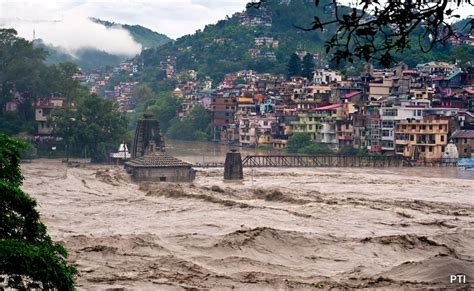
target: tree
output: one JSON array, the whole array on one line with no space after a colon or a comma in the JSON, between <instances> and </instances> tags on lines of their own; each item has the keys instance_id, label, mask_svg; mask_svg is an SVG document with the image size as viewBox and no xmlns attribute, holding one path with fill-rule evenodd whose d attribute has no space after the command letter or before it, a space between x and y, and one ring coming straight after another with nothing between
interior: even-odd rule
<instances>
[{"instance_id":1,"label":"tree","mask_svg":"<svg viewBox=\"0 0 474 291\"><path fill-rule=\"evenodd\" d=\"M304 147L299 150L298 152L303 154L314 155L325 155L332 154L334 153L327 144L312 144Z\"/></svg>"},{"instance_id":2,"label":"tree","mask_svg":"<svg viewBox=\"0 0 474 291\"><path fill-rule=\"evenodd\" d=\"M212 118L211 114L201 105L197 105L192 108L189 112L187 116L181 119L177 118L173 119L173 120L167 134L170 138L182 140L208 140L211 134L211 130L210 126Z\"/></svg>"},{"instance_id":3,"label":"tree","mask_svg":"<svg viewBox=\"0 0 474 291\"><path fill-rule=\"evenodd\" d=\"M311 81L313 78L314 67L315 67L314 59L313 55L312 55L308 53L304 56L302 66L302 76L306 78Z\"/></svg>"},{"instance_id":4,"label":"tree","mask_svg":"<svg viewBox=\"0 0 474 291\"><path fill-rule=\"evenodd\" d=\"M301 76L302 71L301 70L301 61L299 57L296 53L293 53L290 57L290 59L287 68L287 76L290 77L297 76Z\"/></svg>"},{"instance_id":5,"label":"tree","mask_svg":"<svg viewBox=\"0 0 474 291\"><path fill-rule=\"evenodd\" d=\"M87 94L87 95L79 97L74 107L69 106L55 109L49 117L49 122L54 126L53 135L64 138L66 146L74 147L76 153L83 150L88 152L93 162L100 162L105 161L108 157L109 152L113 150L125 138L127 129L127 119L124 113L120 111L117 103L102 98L94 94Z\"/></svg>"},{"instance_id":6,"label":"tree","mask_svg":"<svg viewBox=\"0 0 474 291\"><path fill-rule=\"evenodd\" d=\"M309 133L294 133L293 135L289 137L286 149L287 152L292 153L298 153L300 149L312 145L311 136Z\"/></svg>"},{"instance_id":7,"label":"tree","mask_svg":"<svg viewBox=\"0 0 474 291\"><path fill-rule=\"evenodd\" d=\"M474 4L469 1L458 0L420 1L388 1L358 0L350 7L340 6L337 0L314 0L314 5L326 12L321 15L315 15L311 27L298 27L306 31L316 30L325 31L331 31L332 37L325 43L326 53L333 52L333 58L338 64L342 61L354 62L354 57L367 61L375 60L385 67L390 66L394 61L394 52L403 52L411 47L413 43L419 46L423 52L428 52L438 43L444 44L452 37L458 37L449 22L460 17L455 13L456 9L471 9ZM253 1L246 6L250 8L258 8L271 0ZM474 18L468 22L470 32L474 27Z\"/></svg>"},{"instance_id":8,"label":"tree","mask_svg":"<svg viewBox=\"0 0 474 291\"><path fill-rule=\"evenodd\" d=\"M68 255L63 246L53 242L47 233L46 228L41 222L36 208L36 202L20 189L23 179L20 169L20 150L24 147L23 143L12 139L0 133L0 258L0 275L6 277L8 287L21 290L40 289L74 290L74 277L77 272L75 268L69 265L66 260Z\"/></svg>"},{"instance_id":9,"label":"tree","mask_svg":"<svg viewBox=\"0 0 474 291\"><path fill-rule=\"evenodd\" d=\"M163 132L166 132L171 125L172 120L176 117L178 111L180 106L180 100L179 100L171 95L171 92L162 92L157 95L156 99L154 104L149 107L149 109L160 122L160 127Z\"/></svg>"},{"instance_id":10,"label":"tree","mask_svg":"<svg viewBox=\"0 0 474 291\"><path fill-rule=\"evenodd\" d=\"M31 42L17 37L17 32L12 29L0 29L0 114L2 114L5 104L11 100L13 96L12 92L18 92L22 93L23 97L34 98L35 92L42 86L41 77L41 73L45 66L43 63L46 53L42 50L34 48Z\"/></svg>"},{"instance_id":11,"label":"tree","mask_svg":"<svg viewBox=\"0 0 474 291\"><path fill-rule=\"evenodd\" d=\"M148 85L144 84L145 85L140 85L135 88L133 92L133 96L137 101L139 103L146 103L153 99L154 95L154 93L153 91Z\"/></svg>"}]
</instances>

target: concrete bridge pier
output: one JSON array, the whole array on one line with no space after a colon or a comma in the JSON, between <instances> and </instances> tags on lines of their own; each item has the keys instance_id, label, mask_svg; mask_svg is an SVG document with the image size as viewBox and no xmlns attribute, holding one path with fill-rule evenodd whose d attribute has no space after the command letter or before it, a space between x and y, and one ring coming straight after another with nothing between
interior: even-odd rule
<instances>
[{"instance_id":1,"label":"concrete bridge pier","mask_svg":"<svg viewBox=\"0 0 474 291\"><path fill-rule=\"evenodd\" d=\"M232 150L232 151L226 154L226 158L224 168L224 180L242 180L243 178L243 169L242 160L240 152L236 152L236 150Z\"/></svg>"}]
</instances>

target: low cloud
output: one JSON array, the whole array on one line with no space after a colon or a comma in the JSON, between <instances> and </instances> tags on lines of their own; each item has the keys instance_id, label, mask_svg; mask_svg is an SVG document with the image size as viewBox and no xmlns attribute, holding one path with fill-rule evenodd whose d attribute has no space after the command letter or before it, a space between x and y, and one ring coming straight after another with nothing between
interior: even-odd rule
<instances>
[{"instance_id":1,"label":"low cloud","mask_svg":"<svg viewBox=\"0 0 474 291\"><path fill-rule=\"evenodd\" d=\"M226 16L245 9L245 4L250 0L71 0L67 1L47 0L22 0L18 1L6 0L0 0L0 26L6 18L17 17L23 20L59 20L66 26L78 27L77 23L85 24L91 30L90 23L84 23L88 17L94 17L119 23L128 24L138 24L173 38L177 38L187 34L191 34L209 24L215 23ZM25 30L25 37L31 38L33 26L29 25ZM37 28L37 36L47 39L44 35L51 35L41 29ZM82 30L75 30L72 34L81 33ZM66 34L66 39L71 40ZM55 42L58 37L54 37Z\"/></svg>"},{"instance_id":2,"label":"low cloud","mask_svg":"<svg viewBox=\"0 0 474 291\"><path fill-rule=\"evenodd\" d=\"M134 41L129 32L119 26L108 27L92 22L87 14L78 12L76 8L80 6L81 2L71 3L63 3L60 5L46 1L42 2L5 2L0 2L0 27L16 29L21 37L31 40L33 37L42 39L45 43L61 47L72 55L78 50L82 48L94 48L112 54L131 56L138 54L141 50L141 45Z\"/></svg>"}]
</instances>

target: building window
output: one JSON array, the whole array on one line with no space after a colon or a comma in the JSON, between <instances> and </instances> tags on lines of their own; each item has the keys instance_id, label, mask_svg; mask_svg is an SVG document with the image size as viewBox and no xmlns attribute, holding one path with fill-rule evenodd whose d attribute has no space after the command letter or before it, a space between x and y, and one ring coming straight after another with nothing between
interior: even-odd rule
<instances>
[{"instance_id":1,"label":"building window","mask_svg":"<svg viewBox=\"0 0 474 291\"><path fill-rule=\"evenodd\" d=\"M433 152L433 147L431 146L428 147L429 151L429 152Z\"/></svg>"},{"instance_id":2,"label":"building window","mask_svg":"<svg viewBox=\"0 0 474 291\"><path fill-rule=\"evenodd\" d=\"M415 140L414 135L410 135L410 141L414 141Z\"/></svg>"},{"instance_id":3,"label":"building window","mask_svg":"<svg viewBox=\"0 0 474 291\"><path fill-rule=\"evenodd\" d=\"M444 142L445 141L445 137L446 136L442 135L441 135L440 139L441 137L441 142Z\"/></svg>"},{"instance_id":4,"label":"building window","mask_svg":"<svg viewBox=\"0 0 474 291\"><path fill-rule=\"evenodd\" d=\"M165 182L166 181L166 177L160 177L159 180L161 182Z\"/></svg>"}]
</instances>

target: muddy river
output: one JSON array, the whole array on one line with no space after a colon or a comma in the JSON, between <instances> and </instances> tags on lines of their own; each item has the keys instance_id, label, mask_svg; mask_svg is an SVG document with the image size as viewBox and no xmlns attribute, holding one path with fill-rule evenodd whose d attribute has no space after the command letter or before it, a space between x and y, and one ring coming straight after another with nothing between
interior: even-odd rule
<instances>
[{"instance_id":1,"label":"muddy river","mask_svg":"<svg viewBox=\"0 0 474 291\"><path fill-rule=\"evenodd\" d=\"M38 201L40 213L53 238L64 243L70 253L70 260L81 271L76 283L79 290L186 290L191 289L236 290L296 290L372 288L376 289L447 288L473 288L474 276L474 172L451 168L382 169L362 168L273 168L245 169L245 179L238 183L224 183L222 169L198 169L196 180L191 184L133 184L121 167L89 165L71 168L57 160L36 160L22 165L25 176L24 189ZM190 162L223 160L227 147L209 144L168 142L167 152ZM450 275L465 274L467 283L450 282Z\"/></svg>"}]
</instances>

